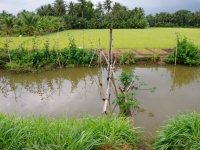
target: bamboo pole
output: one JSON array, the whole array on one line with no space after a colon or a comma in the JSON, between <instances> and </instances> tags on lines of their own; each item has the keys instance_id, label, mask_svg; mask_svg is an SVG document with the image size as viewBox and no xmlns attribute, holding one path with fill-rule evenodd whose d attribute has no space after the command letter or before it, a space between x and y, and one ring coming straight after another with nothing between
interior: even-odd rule
<instances>
[{"instance_id":1,"label":"bamboo pole","mask_svg":"<svg viewBox=\"0 0 200 150\"><path fill-rule=\"evenodd\" d=\"M11 64L12 62L9 49L8 46L8 35L6 38L6 47L8 54L10 62Z\"/></svg>"},{"instance_id":2,"label":"bamboo pole","mask_svg":"<svg viewBox=\"0 0 200 150\"><path fill-rule=\"evenodd\" d=\"M178 39L176 39L176 45L175 58L175 65L176 67L177 55L178 43Z\"/></svg>"},{"instance_id":3,"label":"bamboo pole","mask_svg":"<svg viewBox=\"0 0 200 150\"><path fill-rule=\"evenodd\" d=\"M99 51L99 54L100 58L99 56L100 65L99 78L100 94L101 96L102 101L104 98L103 86L102 79L102 62L101 55L101 51Z\"/></svg>"},{"instance_id":4,"label":"bamboo pole","mask_svg":"<svg viewBox=\"0 0 200 150\"><path fill-rule=\"evenodd\" d=\"M92 56L89 66L90 67L95 53L96 53L97 50L95 50Z\"/></svg>"},{"instance_id":5,"label":"bamboo pole","mask_svg":"<svg viewBox=\"0 0 200 150\"><path fill-rule=\"evenodd\" d=\"M55 48L56 48L56 52L59 64L60 68L61 68L60 58L59 57L57 44L57 40L54 40Z\"/></svg>"},{"instance_id":6,"label":"bamboo pole","mask_svg":"<svg viewBox=\"0 0 200 150\"><path fill-rule=\"evenodd\" d=\"M112 25L110 28L110 36L109 45L108 60L108 69L107 84L106 97L104 102L103 111L102 113L107 114L107 107L109 103L109 110L111 111L110 101L111 89L111 85L112 69L112 64L111 60L112 54L111 47L112 49Z\"/></svg>"},{"instance_id":7,"label":"bamboo pole","mask_svg":"<svg viewBox=\"0 0 200 150\"><path fill-rule=\"evenodd\" d=\"M101 53L104 57L107 64L109 64L109 62L104 53L101 49L100 51Z\"/></svg>"}]
</instances>

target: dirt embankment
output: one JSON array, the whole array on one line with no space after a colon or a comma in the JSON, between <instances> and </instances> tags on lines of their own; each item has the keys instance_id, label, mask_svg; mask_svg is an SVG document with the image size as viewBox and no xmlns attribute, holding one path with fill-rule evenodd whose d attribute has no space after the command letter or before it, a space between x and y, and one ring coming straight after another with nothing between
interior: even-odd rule
<instances>
[{"instance_id":1,"label":"dirt embankment","mask_svg":"<svg viewBox=\"0 0 200 150\"><path fill-rule=\"evenodd\" d=\"M124 52L128 52L131 51L134 55L135 53L136 58L142 59L136 63L144 64L142 63L146 64L156 63L159 64L165 64L164 61L164 60L167 56L169 54L173 52L173 49L171 48L164 48L162 49L118 49L113 51L114 56L118 57L123 55ZM149 60L144 58L152 57L157 57L158 55L159 59L158 61L147 61ZM106 56L108 53L108 51L107 50L103 50Z\"/></svg>"}]
</instances>

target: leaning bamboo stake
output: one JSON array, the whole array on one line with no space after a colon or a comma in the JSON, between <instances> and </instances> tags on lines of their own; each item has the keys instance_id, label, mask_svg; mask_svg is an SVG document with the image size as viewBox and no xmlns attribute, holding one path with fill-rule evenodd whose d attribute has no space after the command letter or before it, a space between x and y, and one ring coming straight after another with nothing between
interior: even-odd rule
<instances>
[{"instance_id":1,"label":"leaning bamboo stake","mask_svg":"<svg viewBox=\"0 0 200 150\"><path fill-rule=\"evenodd\" d=\"M10 62L11 64L12 62L9 49L8 46L8 35L6 38L6 47L8 54Z\"/></svg>"},{"instance_id":2,"label":"leaning bamboo stake","mask_svg":"<svg viewBox=\"0 0 200 150\"><path fill-rule=\"evenodd\" d=\"M123 57L123 55L122 53L121 59L119 65L121 65Z\"/></svg>"},{"instance_id":3,"label":"leaning bamboo stake","mask_svg":"<svg viewBox=\"0 0 200 150\"><path fill-rule=\"evenodd\" d=\"M102 101L104 98L103 85L102 80L102 68L103 70L102 65L102 61L101 56L102 58L101 53L101 51L99 51L99 61L100 65L99 78L100 94L101 96Z\"/></svg>"},{"instance_id":4,"label":"leaning bamboo stake","mask_svg":"<svg viewBox=\"0 0 200 150\"><path fill-rule=\"evenodd\" d=\"M89 66L90 67L94 56L97 50L96 49L93 53Z\"/></svg>"},{"instance_id":5,"label":"leaning bamboo stake","mask_svg":"<svg viewBox=\"0 0 200 150\"><path fill-rule=\"evenodd\" d=\"M178 43L178 39L176 39L176 45L175 58L175 66L176 64L177 55Z\"/></svg>"},{"instance_id":6,"label":"leaning bamboo stake","mask_svg":"<svg viewBox=\"0 0 200 150\"><path fill-rule=\"evenodd\" d=\"M59 57L57 44L57 40L54 40L54 44L56 49L57 56L60 68L61 68L60 58Z\"/></svg>"},{"instance_id":7,"label":"leaning bamboo stake","mask_svg":"<svg viewBox=\"0 0 200 150\"><path fill-rule=\"evenodd\" d=\"M104 53L101 49L100 51L101 55L103 55L107 64L109 64L109 62Z\"/></svg>"}]
</instances>

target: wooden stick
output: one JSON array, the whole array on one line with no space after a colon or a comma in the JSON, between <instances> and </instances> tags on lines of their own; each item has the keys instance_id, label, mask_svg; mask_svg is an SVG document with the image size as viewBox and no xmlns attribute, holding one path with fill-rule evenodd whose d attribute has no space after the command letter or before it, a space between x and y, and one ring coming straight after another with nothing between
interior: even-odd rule
<instances>
[{"instance_id":1,"label":"wooden stick","mask_svg":"<svg viewBox=\"0 0 200 150\"><path fill-rule=\"evenodd\" d=\"M90 67L95 53L96 53L97 50L95 50L91 59L89 66Z\"/></svg>"},{"instance_id":2,"label":"wooden stick","mask_svg":"<svg viewBox=\"0 0 200 150\"><path fill-rule=\"evenodd\" d=\"M104 53L101 49L100 51L102 55L103 55L105 59L107 64L109 64L109 62Z\"/></svg>"},{"instance_id":3,"label":"wooden stick","mask_svg":"<svg viewBox=\"0 0 200 150\"><path fill-rule=\"evenodd\" d=\"M176 41L176 45L175 58L175 66L176 64L177 54L178 42L178 38Z\"/></svg>"},{"instance_id":4,"label":"wooden stick","mask_svg":"<svg viewBox=\"0 0 200 150\"><path fill-rule=\"evenodd\" d=\"M60 68L61 68L60 60L58 52L57 41L58 40L54 40L55 44L54 42L55 45L57 56Z\"/></svg>"},{"instance_id":5,"label":"wooden stick","mask_svg":"<svg viewBox=\"0 0 200 150\"><path fill-rule=\"evenodd\" d=\"M120 64L118 65L121 65L123 57L123 53L120 61Z\"/></svg>"},{"instance_id":6,"label":"wooden stick","mask_svg":"<svg viewBox=\"0 0 200 150\"><path fill-rule=\"evenodd\" d=\"M8 46L8 35L6 38L6 47L8 54L10 62L11 64L12 62L9 49Z\"/></svg>"},{"instance_id":7,"label":"wooden stick","mask_svg":"<svg viewBox=\"0 0 200 150\"><path fill-rule=\"evenodd\" d=\"M131 82L127 89L126 88L126 92L128 92L135 80L135 77L134 77Z\"/></svg>"}]
</instances>

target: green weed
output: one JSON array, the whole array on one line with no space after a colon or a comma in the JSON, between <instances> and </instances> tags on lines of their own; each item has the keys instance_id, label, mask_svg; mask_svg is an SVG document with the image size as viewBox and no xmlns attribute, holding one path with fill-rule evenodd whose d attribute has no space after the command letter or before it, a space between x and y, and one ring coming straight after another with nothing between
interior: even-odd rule
<instances>
[{"instance_id":1,"label":"green weed","mask_svg":"<svg viewBox=\"0 0 200 150\"><path fill-rule=\"evenodd\" d=\"M165 120L165 125L162 130L158 131L157 134L155 143L153 144L153 148L155 148L157 150L169 150L167 149L174 150L199 150L200 148L200 119L198 114L194 112L189 112L191 113L180 114L176 117L169 118L166 122Z\"/></svg>"},{"instance_id":2,"label":"green weed","mask_svg":"<svg viewBox=\"0 0 200 150\"><path fill-rule=\"evenodd\" d=\"M176 62L180 64L190 65L191 66L196 66L200 64L200 51L198 47L191 42L185 37L182 39L179 38L179 36L177 36L177 53L176 50L176 46L174 49L174 53L168 55L168 56L165 61L168 63L175 63L175 56L176 58Z\"/></svg>"},{"instance_id":3,"label":"green weed","mask_svg":"<svg viewBox=\"0 0 200 150\"><path fill-rule=\"evenodd\" d=\"M32 41L32 46L33 44L32 50L25 50L23 45L21 45L18 49L12 50L10 51L10 55L12 60L11 64L8 58L7 51L5 50L1 50L0 52L0 56L1 60L0 65L6 67L11 70L17 72L37 72L43 70L49 70L58 67L83 66L88 65L94 53L92 50L86 50L77 48L76 44L75 44L74 40L71 40L68 47L60 50L59 51L56 47L52 50L49 49L49 40L47 39L42 50L39 50L37 46L38 45L38 41L34 38ZM98 58L97 54L95 54L91 65L97 65Z\"/></svg>"},{"instance_id":4,"label":"green weed","mask_svg":"<svg viewBox=\"0 0 200 150\"><path fill-rule=\"evenodd\" d=\"M141 146L143 141L143 137L138 129L133 128L129 120L124 118L111 118L107 117L101 118L96 118L89 116L83 118L77 119L69 119L64 117L59 119L51 118L47 118L43 116L37 117L31 116L27 118L22 117L18 117L15 115L7 115L0 113L0 149L13 149L17 150L24 149L37 149L60 150L86 150L91 149L95 150L104 148L105 147L109 147L115 149L125 146L133 149L137 149Z\"/></svg>"}]
</instances>

